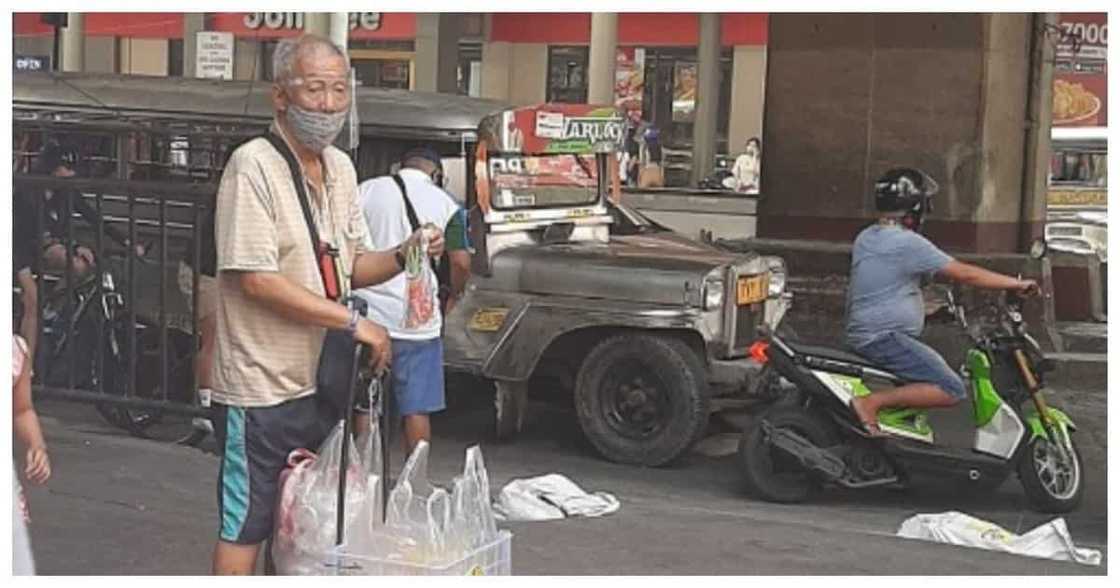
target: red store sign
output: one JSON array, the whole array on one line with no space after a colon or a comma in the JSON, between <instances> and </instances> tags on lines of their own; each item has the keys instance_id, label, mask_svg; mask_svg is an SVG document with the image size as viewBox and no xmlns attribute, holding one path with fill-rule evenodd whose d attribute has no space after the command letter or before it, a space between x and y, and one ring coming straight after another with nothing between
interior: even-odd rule
<instances>
[{"instance_id":1,"label":"red store sign","mask_svg":"<svg viewBox=\"0 0 1120 588\"><path fill-rule=\"evenodd\" d=\"M294 12L234 12L229 13L211 13L210 18L210 30L232 32L238 37L275 38L295 36L302 33L304 13ZM404 13L349 12L350 27L349 38L360 40L375 39L388 40L412 40L415 36L415 13Z\"/></svg>"}]
</instances>

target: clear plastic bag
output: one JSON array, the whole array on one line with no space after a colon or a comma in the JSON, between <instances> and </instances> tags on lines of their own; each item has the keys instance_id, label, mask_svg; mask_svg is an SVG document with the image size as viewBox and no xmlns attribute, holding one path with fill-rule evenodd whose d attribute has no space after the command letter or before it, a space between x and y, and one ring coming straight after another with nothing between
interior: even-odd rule
<instances>
[{"instance_id":1,"label":"clear plastic bag","mask_svg":"<svg viewBox=\"0 0 1120 588\"><path fill-rule=\"evenodd\" d=\"M435 278L427 252L429 243L428 231L421 228L418 243L412 246L407 247L405 252L406 302L404 328L412 330L424 328L435 319L435 291L433 287L433 282Z\"/></svg>"},{"instance_id":2,"label":"clear plastic bag","mask_svg":"<svg viewBox=\"0 0 1120 588\"><path fill-rule=\"evenodd\" d=\"M490 504L488 476L478 446L468 449L463 473L454 478L451 492L430 483L427 475L428 445L422 441L409 457L395 486L389 496L384 527L373 526L368 535L349 541L348 551L376 559L430 565L455 561L498 538L496 523Z\"/></svg>"},{"instance_id":3,"label":"clear plastic bag","mask_svg":"<svg viewBox=\"0 0 1120 588\"><path fill-rule=\"evenodd\" d=\"M317 574L323 572L321 555L331 549L336 541L336 530L339 476L343 446L343 425L341 421L326 438L317 455L305 449L297 449L290 454L287 467L281 475L272 553L279 574ZM367 516L369 507L368 492L369 474L353 444L348 441L344 449L350 453L347 470L345 505L345 525L347 530L353 529L360 517Z\"/></svg>"}]
</instances>

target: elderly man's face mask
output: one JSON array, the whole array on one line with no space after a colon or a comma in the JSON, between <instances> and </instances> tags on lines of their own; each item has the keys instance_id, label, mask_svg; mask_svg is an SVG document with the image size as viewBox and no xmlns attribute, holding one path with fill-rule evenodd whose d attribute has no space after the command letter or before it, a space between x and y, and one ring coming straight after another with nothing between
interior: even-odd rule
<instances>
[{"instance_id":1,"label":"elderly man's face mask","mask_svg":"<svg viewBox=\"0 0 1120 588\"><path fill-rule=\"evenodd\" d=\"M316 75L294 78L285 83L285 92L288 98L285 114L287 124L297 141L312 151L318 153L332 143L341 131L346 121L350 104L350 83L348 78L331 75L321 76Z\"/></svg>"}]
</instances>

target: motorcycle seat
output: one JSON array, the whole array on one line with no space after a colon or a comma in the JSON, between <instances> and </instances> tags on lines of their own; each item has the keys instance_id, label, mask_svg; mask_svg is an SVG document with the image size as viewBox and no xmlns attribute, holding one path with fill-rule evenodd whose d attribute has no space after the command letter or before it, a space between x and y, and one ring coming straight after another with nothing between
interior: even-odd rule
<instances>
[{"instance_id":1,"label":"motorcycle seat","mask_svg":"<svg viewBox=\"0 0 1120 588\"><path fill-rule=\"evenodd\" d=\"M828 347L803 344L799 343L787 343L794 351L800 355L805 355L825 359L837 361L875 368L879 367L872 362L850 351Z\"/></svg>"}]
</instances>

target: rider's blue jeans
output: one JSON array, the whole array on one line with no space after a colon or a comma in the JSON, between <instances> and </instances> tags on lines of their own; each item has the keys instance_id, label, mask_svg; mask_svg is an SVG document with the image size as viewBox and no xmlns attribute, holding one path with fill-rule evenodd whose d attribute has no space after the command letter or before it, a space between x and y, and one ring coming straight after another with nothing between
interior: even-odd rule
<instances>
[{"instance_id":1,"label":"rider's blue jeans","mask_svg":"<svg viewBox=\"0 0 1120 588\"><path fill-rule=\"evenodd\" d=\"M897 332L889 332L856 349L858 354L908 382L935 384L959 401L964 400L967 395L966 386L961 378L936 351L912 336Z\"/></svg>"}]
</instances>

